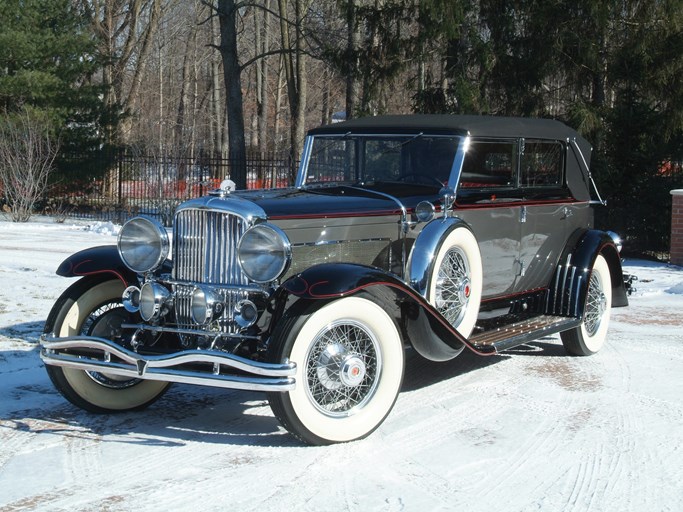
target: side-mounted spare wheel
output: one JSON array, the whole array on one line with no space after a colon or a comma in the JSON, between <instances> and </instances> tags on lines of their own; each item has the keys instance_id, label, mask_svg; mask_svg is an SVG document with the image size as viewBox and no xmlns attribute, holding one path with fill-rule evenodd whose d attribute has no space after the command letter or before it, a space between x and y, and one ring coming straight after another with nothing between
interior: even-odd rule
<instances>
[{"instance_id":1,"label":"side-mounted spare wheel","mask_svg":"<svg viewBox=\"0 0 683 512\"><path fill-rule=\"evenodd\" d=\"M475 237L469 229L462 227L458 227L450 232L442 242L434 260L428 286L427 299L463 337L469 337L476 323L481 300L483 283L483 274L480 250Z\"/></svg>"},{"instance_id":2,"label":"side-mounted spare wheel","mask_svg":"<svg viewBox=\"0 0 683 512\"><path fill-rule=\"evenodd\" d=\"M268 394L271 408L284 427L296 437L309 444L321 445L355 440L367 436L380 425L393 407L401 386L404 367L404 348L396 322L387 312L392 310L379 299L364 294L329 301L303 300L296 304L279 324L270 341L269 352L271 362L281 362L287 359L297 364L296 387L292 392Z\"/></svg>"},{"instance_id":3,"label":"side-mounted spare wheel","mask_svg":"<svg viewBox=\"0 0 683 512\"><path fill-rule=\"evenodd\" d=\"M561 339L566 350L570 355L583 356L591 355L599 351L605 343L609 323L612 304L612 285L609 266L603 255L598 255L591 271L589 281L583 319L581 325L575 328L561 333Z\"/></svg>"},{"instance_id":4,"label":"side-mounted spare wheel","mask_svg":"<svg viewBox=\"0 0 683 512\"><path fill-rule=\"evenodd\" d=\"M105 280L101 277L85 277L76 282L63 293L54 305L46 323L45 332L54 334L61 337L80 335L114 339L123 335L121 325L132 320L120 301L125 287L117 278ZM108 374L47 365L47 372L58 391L67 399L75 405L91 412L102 413L143 409L158 399L168 388L170 384L163 382L127 378Z\"/></svg>"}]
</instances>

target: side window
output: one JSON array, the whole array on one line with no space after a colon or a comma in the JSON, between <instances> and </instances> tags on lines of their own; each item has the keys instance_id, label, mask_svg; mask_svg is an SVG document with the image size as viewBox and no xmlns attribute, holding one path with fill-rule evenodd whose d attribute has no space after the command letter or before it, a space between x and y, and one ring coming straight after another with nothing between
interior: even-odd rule
<instances>
[{"instance_id":1,"label":"side window","mask_svg":"<svg viewBox=\"0 0 683 512\"><path fill-rule=\"evenodd\" d=\"M514 186L517 166L517 141L473 140L470 144L464 159L459 185L461 189L490 188L501 188Z\"/></svg>"},{"instance_id":2,"label":"side window","mask_svg":"<svg viewBox=\"0 0 683 512\"><path fill-rule=\"evenodd\" d=\"M521 158L521 170L520 185L523 187L559 187L563 185L564 169L564 145L558 141L548 141L526 140Z\"/></svg>"}]
</instances>

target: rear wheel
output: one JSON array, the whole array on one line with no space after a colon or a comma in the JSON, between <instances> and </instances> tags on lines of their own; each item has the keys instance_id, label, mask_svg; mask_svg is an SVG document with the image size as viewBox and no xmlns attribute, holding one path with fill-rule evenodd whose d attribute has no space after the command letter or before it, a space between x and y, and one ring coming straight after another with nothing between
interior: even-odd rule
<instances>
[{"instance_id":1,"label":"rear wheel","mask_svg":"<svg viewBox=\"0 0 683 512\"><path fill-rule=\"evenodd\" d=\"M296 387L293 391L269 394L270 405L278 419L293 435L306 443L320 445L356 440L367 436L379 426L393 407L402 383L404 360L403 344L396 324L379 300L355 296L337 299L327 303L311 302L281 323L271 340L271 360L279 362L289 359L297 364Z\"/></svg>"},{"instance_id":2,"label":"rear wheel","mask_svg":"<svg viewBox=\"0 0 683 512\"><path fill-rule=\"evenodd\" d=\"M122 307L121 297L125 287L119 279L105 280L85 277L66 290L58 300L52 310L45 327L45 332L54 334L59 337L81 335L114 339L123 337L122 323L133 321L128 312ZM47 372L55 386L65 398L77 406L89 411L99 413L143 409L158 399L169 387L169 383L129 378L96 372L46 365Z\"/></svg>"},{"instance_id":3,"label":"rear wheel","mask_svg":"<svg viewBox=\"0 0 683 512\"><path fill-rule=\"evenodd\" d=\"M599 351L605 343L609 323L612 300L612 288L609 267L603 256L598 255L591 272L585 306L583 321L579 327L561 333L561 338L566 351L571 355L582 356L591 355Z\"/></svg>"}]
</instances>

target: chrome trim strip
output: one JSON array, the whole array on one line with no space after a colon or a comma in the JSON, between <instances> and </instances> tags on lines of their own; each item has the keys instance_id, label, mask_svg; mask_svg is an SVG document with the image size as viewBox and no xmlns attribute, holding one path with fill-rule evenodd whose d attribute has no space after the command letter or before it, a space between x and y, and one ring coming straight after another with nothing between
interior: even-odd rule
<instances>
[{"instance_id":1,"label":"chrome trim strip","mask_svg":"<svg viewBox=\"0 0 683 512\"><path fill-rule=\"evenodd\" d=\"M305 184L305 180L307 175L308 165L310 160L310 156L312 149L314 137L312 136L308 136L305 138L301 161L300 162L294 186L297 188L302 188Z\"/></svg>"},{"instance_id":2,"label":"chrome trim strip","mask_svg":"<svg viewBox=\"0 0 683 512\"><path fill-rule=\"evenodd\" d=\"M293 390L295 385L296 363L277 364L261 363L230 354L211 351L195 350L184 351L166 355L144 356L131 351L102 338L80 336L52 338L42 335L41 340L41 358L46 364L88 371L103 372L127 377L168 382L195 384L234 389L261 391L286 391ZM181 365L207 363L212 365L211 371L181 369ZM221 365L253 375L247 376L220 373ZM65 350L102 351L101 359L95 355L66 353ZM123 362L111 361L112 355Z\"/></svg>"},{"instance_id":3,"label":"chrome trim strip","mask_svg":"<svg viewBox=\"0 0 683 512\"><path fill-rule=\"evenodd\" d=\"M457 191L462 171L462 168L467 151L471 142L471 137L468 135L464 137L460 136L460 142L457 149L448 182L449 184L453 183L450 187L453 191Z\"/></svg>"},{"instance_id":4,"label":"chrome trim strip","mask_svg":"<svg viewBox=\"0 0 683 512\"><path fill-rule=\"evenodd\" d=\"M376 238L355 239L341 240L329 240L310 242L303 242L292 244L292 247L313 247L329 245L335 245L349 243L377 242L388 242L392 240L387 237L378 237Z\"/></svg>"}]
</instances>

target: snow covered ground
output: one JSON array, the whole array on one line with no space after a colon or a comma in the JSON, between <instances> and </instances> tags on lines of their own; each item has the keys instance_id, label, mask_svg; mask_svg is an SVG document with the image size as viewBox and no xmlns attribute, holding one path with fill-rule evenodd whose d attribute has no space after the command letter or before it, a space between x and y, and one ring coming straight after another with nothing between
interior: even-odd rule
<instances>
[{"instance_id":1,"label":"snow covered ground","mask_svg":"<svg viewBox=\"0 0 683 512\"><path fill-rule=\"evenodd\" d=\"M21 510L110 511L206 510L305 511L369 510L560 511L681 511L683 502L683 268L639 261L627 261L626 270L640 277L629 308L614 309L607 347L590 358L567 358L556 335L489 359L464 353L452 362L435 364L410 356L402 393L386 422L368 440L322 448L303 447L279 427L262 394L177 385L147 411L106 416L87 414L68 404L53 388L39 359L37 341L51 304L71 281L54 275L57 265L70 253L90 246L115 243L116 226L109 224L57 224L43 218L25 225L0 221L0 512Z\"/></svg>"}]
</instances>

